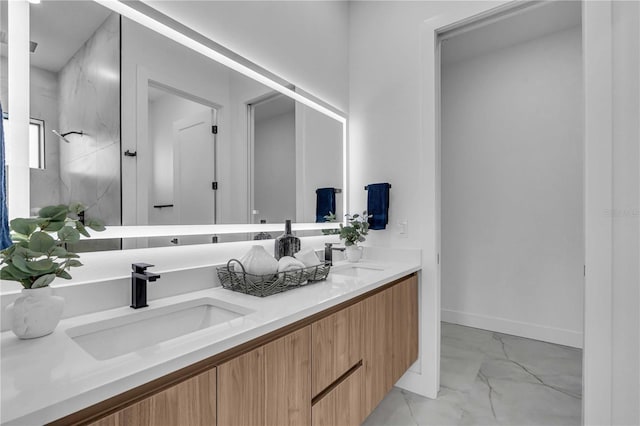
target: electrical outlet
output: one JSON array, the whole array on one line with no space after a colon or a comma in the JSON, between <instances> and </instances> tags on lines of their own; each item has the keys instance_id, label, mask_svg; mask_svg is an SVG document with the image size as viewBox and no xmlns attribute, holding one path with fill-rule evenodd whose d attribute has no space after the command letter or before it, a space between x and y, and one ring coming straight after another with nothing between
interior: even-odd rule
<instances>
[{"instance_id":1,"label":"electrical outlet","mask_svg":"<svg viewBox=\"0 0 640 426\"><path fill-rule=\"evenodd\" d=\"M403 221L398 222L399 232L401 238L408 238L408 222L407 220L403 220Z\"/></svg>"}]
</instances>

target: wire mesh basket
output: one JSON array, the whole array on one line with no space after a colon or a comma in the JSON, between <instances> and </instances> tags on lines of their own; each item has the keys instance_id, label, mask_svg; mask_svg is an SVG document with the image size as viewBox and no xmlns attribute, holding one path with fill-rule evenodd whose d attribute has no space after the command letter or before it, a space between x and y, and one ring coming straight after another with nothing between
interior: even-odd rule
<instances>
[{"instance_id":1,"label":"wire mesh basket","mask_svg":"<svg viewBox=\"0 0 640 426\"><path fill-rule=\"evenodd\" d=\"M255 296L264 297L303 286L309 283L313 283L327 279L331 265L328 263L323 263L315 266L288 271L265 275L256 275L247 273L244 267L238 259L230 259L226 265L217 268L217 273L223 288L238 292Z\"/></svg>"}]
</instances>

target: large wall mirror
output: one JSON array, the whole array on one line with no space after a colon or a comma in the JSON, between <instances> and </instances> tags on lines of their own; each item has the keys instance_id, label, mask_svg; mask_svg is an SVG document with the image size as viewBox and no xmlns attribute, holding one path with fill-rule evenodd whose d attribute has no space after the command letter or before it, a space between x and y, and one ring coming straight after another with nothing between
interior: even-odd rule
<instances>
[{"instance_id":1,"label":"large wall mirror","mask_svg":"<svg viewBox=\"0 0 640 426\"><path fill-rule=\"evenodd\" d=\"M47 1L30 5L30 38L33 51L30 55L30 113L33 123L40 124L37 145L40 162L30 170L30 199L32 212L45 205L78 201L88 206L87 217L101 219L108 225L183 225L281 223L286 219L310 223L324 220L317 215L317 190L335 189L329 202L338 217L343 217L344 155L344 122L247 76L93 1ZM125 242L126 247L212 242L211 234L179 238L163 237ZM113 249L121 246L121 240L86 241L86 249ZM253 237L248 234L237 236L220 236L220 242ZM284 84L291 93L300 93L295 86Z\"/></svg>"}]
</instances>

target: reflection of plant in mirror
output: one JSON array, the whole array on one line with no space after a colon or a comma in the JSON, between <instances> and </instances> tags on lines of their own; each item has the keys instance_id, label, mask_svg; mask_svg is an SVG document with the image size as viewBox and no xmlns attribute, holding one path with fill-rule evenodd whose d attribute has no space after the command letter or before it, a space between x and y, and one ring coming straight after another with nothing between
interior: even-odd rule
<instances>
[{"instance_id":1,"label":"reflection of plant in mirror","mask_svg":"<svg viewBox=\"0 0 640 426\"><path fill-rule=\"evenodd\" d=\"M323 216L326 222L337 222L335 213L331 212L328 213L330 214ZM325 235L330 235L339 234L341 230L335 229L326 229L321 231Z\"/></svg>"},{"instance_id":2,"label":"reflection of plant in mirror","mask_svg":"<svg viewBox=\"0 0 640 426\"><path fill-rule=\"evenodd\" d=\"M82 224L77 216L84 211L85 207L78 203L73 203L68 206L62 205L45 207L39 211L37 218L16 218L10 222L12 245L0 253L3 266L0 275L1 280L19 281L26 289L46 287L57 277L71 280L71 276L67 271L72 267L77 267L82 265L77 254L69 251L64 247L65 243L78 243L81 234L90 238L86 226L96 231L101 231L105 229L103 224L95 219ZM57 238L51 236L55 231Z\"/></svg>"},{"instance_id":3,"label":"reflection of plant in mirror","mask_svg":"<svg viewBox=\"0 0 640 426\"><path fill-rule=\"evenodd\" d=\"M356 214L352 215L348 214L345 215L348 223L347 227L340 223L340 231L339 229L340 239L345 239L345 246L357 245L359 242L363 242L367 239L364 236L368 234L369 225L368 220L369 216L365 210L362 215Z\"/></svg>"}]
</instances>

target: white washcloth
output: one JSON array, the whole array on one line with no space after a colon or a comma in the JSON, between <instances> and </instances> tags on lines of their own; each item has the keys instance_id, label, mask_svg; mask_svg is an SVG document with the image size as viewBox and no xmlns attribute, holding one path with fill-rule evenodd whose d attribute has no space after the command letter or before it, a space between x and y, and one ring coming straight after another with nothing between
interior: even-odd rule
<instances>
[{"instance_id":1,"label":"white washcloth","mask_svg":"<svg viewBox=\"0 0 640 426\"><path fill-rule=\"evenodd\" d=\"M319 259L314 250L310 249L307 249L302 251L295 254L295 258L299 260L307 267L317 266L321 263Z\"/></svg>"},{"instance_id":2,"label":"white washcloth","mask_svg":"<svg viewBox=\"0 0 640 426\"><path fill-rule=\"evenodd\" d=\"M305 268L305 264L299 260L293 257L289 256L285 256L278 260L278 272L284 272L297 270Z\"/></svg>"}]
</instances>

